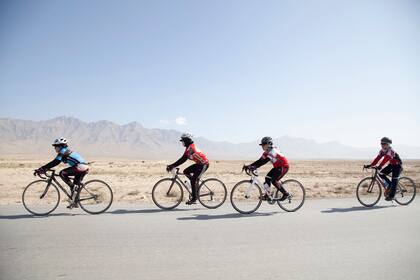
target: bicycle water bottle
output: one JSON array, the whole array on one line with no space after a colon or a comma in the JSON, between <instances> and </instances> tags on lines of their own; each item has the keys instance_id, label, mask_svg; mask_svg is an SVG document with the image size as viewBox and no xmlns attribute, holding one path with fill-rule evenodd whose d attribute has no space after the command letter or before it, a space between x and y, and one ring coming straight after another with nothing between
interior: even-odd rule
<instances>
[{"instance_id":1,"label":"bicycle water bottle","mask_svg":"<svg viewBox=\"0 0 420 280\"><path fill-rule=\"evenodd\" d=\"M185 179L184 183L190 190L191 188L191 187L190 183L186 180Z\"/></svg>"}]
</instances>

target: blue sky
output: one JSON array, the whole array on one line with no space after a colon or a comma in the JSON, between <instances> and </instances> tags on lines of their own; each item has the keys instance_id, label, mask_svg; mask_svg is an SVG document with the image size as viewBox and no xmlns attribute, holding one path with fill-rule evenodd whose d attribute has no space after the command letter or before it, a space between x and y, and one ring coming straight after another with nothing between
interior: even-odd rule
<instances>
[{"instance_id":1,"label":"blue sky","mask_svg":"<svg viewBox=\"0 0 420 280\"><path fill-rule=\"evenodd\" d=\"M380 137L388 134L396 143L419 146L420 133L420 1L411 0L389 1L133 1L13 1L0 1L0 116L36 120L43 120L63 115L73 116L89 122L105 119L122 124L137 120L147 127L172 128L215 140L226 140L236 142L252 141L266 135L277 137L287 135L314 139L321 142L335 140L355 146L376 146Z\"/></svg>"}]
</instances>

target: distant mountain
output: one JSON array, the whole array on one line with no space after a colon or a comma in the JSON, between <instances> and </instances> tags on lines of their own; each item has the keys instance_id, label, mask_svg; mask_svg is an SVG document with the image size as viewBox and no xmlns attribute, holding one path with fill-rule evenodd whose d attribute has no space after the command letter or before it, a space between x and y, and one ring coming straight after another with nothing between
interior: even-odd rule
<instances>
[{"instance_id":1,"label":"distant mountain","mask_svg":"<svg viewBox=\"0 0 420 280\"><path fill-rule=\"evenodd\" d=\"M0 155L48 155L52 153L51 144L52 140L62 136L68 139L72 148L87 156L102 157L117 157L147 159L172 159L181 155L183 148L179 142L180 132L175 130L159 129L150 129L143 127L140 123L134 122L124 125L119 125L109 121L102 121L87 123L72 117L59 117L45 121L32 121L4 118L0 118ZM350 159L373 158L379 149L367 148L356 148L344 145L337 142L319 143L311 140L286 136L275 140L276 145L290 158L303 159ZM212 141L202 138L197 138L196 141L201 149L214 159L255 159L261 154L261 150L257 142L235 144L227 142L220 142ZM420 148L402 146L397 148L403 158L420 158Z\"/></svg>"}]
</instances>

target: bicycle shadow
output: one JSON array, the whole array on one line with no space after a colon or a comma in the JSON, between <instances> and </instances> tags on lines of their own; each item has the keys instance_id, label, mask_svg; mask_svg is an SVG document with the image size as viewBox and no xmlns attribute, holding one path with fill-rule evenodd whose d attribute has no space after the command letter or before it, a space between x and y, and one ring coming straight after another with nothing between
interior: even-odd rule
<instances>
[{"instance_id":1,"label":"bicycle shadow","mask_svg":"<svg viewBox=\"0 0 420 280\"><path fill-rule=\"evenodd\" d=\"M210 215L204 214L202 215L198 214L193 216L187 217L180 217L176 219L178 220L184 221L191 220L213 220L228 219L249 218L255 217L272 216L276 214L285 213L283 212L273 212L261 213L255 212L257 213L247 214L235 213L216 215Z\"/></svg>"},{"instance_id":2,"label":"bicycle shadow","mask_svg":"<svg viewBox=\"0 0 420 280\"><path fill-rule=\"evenodd\" d=\"M116 215L127 214L151 214L155 213L172 212L180 212L191 211L204 210L200 208L194 208L186 209L182 208L178 209L178 208L170 210L165 210L158 208L155 209L135 209L131 210L125 209L119 209L111 211L106 212L106 214L112 214Z\"/></svg>"},{"instance_id":3,"label":"bicycle shadow","mask_svg":"<svg viewBox=\"0 0 420 280\"><path fill-rule=\"evenodd\" d=\"M37 216L27 213L29 214L25 214L7 215L0 215L0 220L9 220L28 219L44 219L50 217L73 216L85 215L87 214L80 213L82 214L74 213L61 213L51 214L43 216Z\"/></svg>"},{"instance_id":4,"label":"bicycle shadow","mask_svg":"<svg viewBox=\"0 0 420 280\"><path fill-rule=\"evenodd\" d=\"M396 205L390 205L386 206L374 206L372 207L356 206L344 208L331 208L327 210L322 210L321 213L343 213L361 211L366 211L375 210L393 207L396 207Z\"/></svg>"}]
</instances>

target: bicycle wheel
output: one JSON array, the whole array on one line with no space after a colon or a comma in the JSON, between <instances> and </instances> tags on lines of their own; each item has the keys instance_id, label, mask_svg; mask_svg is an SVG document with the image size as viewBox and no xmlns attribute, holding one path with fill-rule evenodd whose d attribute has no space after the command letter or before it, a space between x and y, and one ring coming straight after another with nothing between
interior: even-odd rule
<instances>
[{"instance_id":1,"label":"bicycle wheel","mask_svg":"<svg viewBox=\"0 0 420 280\"><path fill-rule=\"evenodd\" d=\"M183 198L183 189L179 182L171 178L166 178L161 180L156 183L152 190L152 199L155 204L160 208L164 210L170 210L176 208L181 202Z\"/></svg>"},{"instance_id":2,"label":"bicycle wheel","mask_svg":"<svg viewBox=\"0 0 420 280\"><path fill-rule=\"evenodd\" d=\"M60 193L56 185L52 183L48 186L48 180L36 180L28 185L24 190L22 196L22 202L26 210L34 215L41 216L47 215L53 212L57 208L60 201Z\"/></svg>"},{"instance_id":3,"label":"bicycle wheel","mask_svg":"<svg viewBox=\"0 0 420 280\"><path fill-rule=\"evenodd\" d=\"M230 198L233 208L240 213L245 214L250 214L256 211L260 206L262 202L262 194L261 190L258 185L254 184L249 180L245 180L236 184L233 188L231 192Z\"/></svg>"},{"instance_id":4,"label":"bicycle wheel","mask_svg":"<svg viewBox=\"0 0 420 280\"><path fill-rule=\"evenodd\" d=\"M292 212L296 211L302 207L305 201L305 190L303 186L300 182L296 180L290 179L291 180L287 180L282 183L284 189L289 193L289 197L285 200L283 201L277 200L277 203L281 209L288 212ZM281 198L283 195L278 189L276 193L276 198Z\"/></svg>"},{"instance_id":5,"label":"bicycle wheel","mask_svg":"<svg viewBox=\"0 0 420 280\"><path fill-rule=\"evenodd\" d=\"M219 180L214 178L210 178L203 181L200 185L198 191L198 199L203 206L210 209L214 209L219 207L225 202L227 194L227 189L223 182Z\"/></svg>"},{"instance_id":6,"label":"bicycle wheel","mask_svg":"<svg viewBox=\"0 0 420 280\"><path fill-rule=\"evenodd\" d=\"M358 200L362 205L367 207L371 207L378 203L380 199L382 193L382 189L380 184L376 179L371 177L367 177L360 181L360 182L357 187L356 191L356 195Z\"/></svg>"},{"instance_id":7,"label":"bicycle wheel","mask_svg":"<svg viewBox=\"0 0 420 280\"><path fill-rule=\"evenodd\" d=\"M413 180L407 177L401 177L398 182L398 183L395 196L395 200L398 204L403 205L407 205L411 203L414 199L416 194L416 186Z\"/></svg>"},{"instance_id":8,"label":"bicycle wheel","mask_svg":"<svg viewBox=\"0 0 420 280\"><path fill-rule=\"evenodd\" d=\"M86 212L90 214L99 214L104 212L109 209L113 201L113 194L112 190L108 184L103 181L99 180L92 180L85 183L81 188L78 195L78 203L81 208Z\"/></svg>"}]
</instances>

